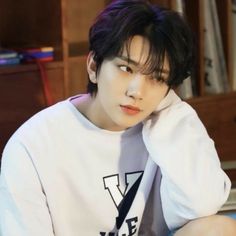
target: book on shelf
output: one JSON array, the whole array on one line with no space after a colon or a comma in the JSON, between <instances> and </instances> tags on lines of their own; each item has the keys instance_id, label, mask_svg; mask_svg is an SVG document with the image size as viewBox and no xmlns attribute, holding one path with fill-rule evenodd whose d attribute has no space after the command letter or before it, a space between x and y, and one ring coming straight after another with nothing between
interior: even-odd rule
<instances>
[{"instance_id":1,"label":"book on shelf","mask_svg":"<svg viewBox=\"0 0 236 236\"><path fill-rule=\"evenodd\" d=\"M54 59L54 48L52 47L36 47L32 48L26 48L18 49L18 51L21 55L24 62L33 62L36 60L43 62L47 62L55 60Z\"/></svg>"},{"instance_id":2,"label":"book on shelf","mask_svg":"<svg viewBox=\"0 0 236 236\"><path fill-rule=\"evenodd\" d=\"M6 49L1 49L0 52L0 66L11 65L15 65L20 63L21 59L20 55L15 51Z\"/></svg>"},{"instance_id":3,"label":"book on shelf","mask_svg":"<svg viewBox=\"0 0 236 236\"><path fill-rule=\"evenodd\" d=\"M32 61L36 59L41 60L45 59L49 59L53 60L53 53L51 52L22 52L21 54L24 61Z\"/></svg>"},{"instance_id":4,"label":"book on shelf","mask_svg":"<svg viewBox=\"0 0 236 236\"><path fill-rule=\"evenodd\" d=\"M29 53L42 52L53 52L54 50L54 48L52 47L36 47L34 48L25 48L24 51Z\"/></svg>"},{"instance_id":5,"label":"book on shelf","mask_svg":"<svg viewBox=\"0 0 236 236\"><path fill-rule=\"evenodd\" d=\"M13 58L17 57L18 55L19 54L15 51L6 49L1 49L0 52L0 59Z\"/></svg>"},{"instance_id":6,"label":"book on shelf","mask_svg":"<svg viewBox=\"0 0 236 236\"><path fill-rule=\"evenodd\" d=\"M226 92L229 88L229 84L227 78L226 64L225 59L220 31L220 27L219 22L215 0L209 0L207 1L203 1L204 7L204 12L205 24L204 26L205 30L204 34L205 44L205 87L206 92L211 94L222 93Z\"/></svg>"},{"instance_id":7,"label":"book on shelf","mask_svg":"<svg viewBox=\"0 0 236 236\"><path fill-rule=\"evenodd\" d=\"M233 30L233 35L232 33L233 41L233 90L236 91L236 0L232 0L232 17L233 23L232 21L233 28L232 26Z\"/></svg>"},{"instance_id":8,"label":"book on shelf","mask_svg":"<svg viewBox=\"0 0 236 236\"><path fill-rule=\"evenodd\" d=\"M14 57L12 58L0 58L0 66L13 65L21 64L20 63L20 57Z\"/></svg>"},{"instance_id":9,"label":"book on shelf","mask_svg":"<svg viewBox=\"0 0 236 236\"><path fill-rule=\"evenodd\" d=\"M9 49L0 49L0 64L1 66L8 65L13 65L18 64L21 62L35 62L36 60L42 62L49 62L54 60L54 48L52 47L36 47L32 48L24 48L11 50Z\"/></svg>"},{"instance_id":10,"label":"book on shelf","mask_svg":"<svg viewBox=\"0 0 236 236\"><path fill-rule=\"evenodd\" d=\"M180 97L184 99L187 99L193 97L192 80L192 78L190 77L189 77L183 81L183 82L178 88L177 92ZM175 10L180 13L180 14L184 16L185 14L185 7L184 0L175 0L175 4L176 8Z\"/></svg>"}]
</instances>

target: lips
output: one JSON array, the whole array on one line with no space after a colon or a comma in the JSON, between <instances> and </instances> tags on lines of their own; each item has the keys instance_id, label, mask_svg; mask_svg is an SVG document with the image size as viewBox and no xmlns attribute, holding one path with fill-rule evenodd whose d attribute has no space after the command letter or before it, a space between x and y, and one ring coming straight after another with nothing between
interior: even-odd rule
<instances>
[{"instance_id":1,"label":"lips","mask_svg":"<svg viewBox=\"0 0 236 236\"><path fill-rule=\"evenodd\" d=\"M129 115L135 115L139 113L140 111L141 113L141 109L137 107L129 105L122 105L120 106L123 112Z\"/></svg>"}]
</instances>

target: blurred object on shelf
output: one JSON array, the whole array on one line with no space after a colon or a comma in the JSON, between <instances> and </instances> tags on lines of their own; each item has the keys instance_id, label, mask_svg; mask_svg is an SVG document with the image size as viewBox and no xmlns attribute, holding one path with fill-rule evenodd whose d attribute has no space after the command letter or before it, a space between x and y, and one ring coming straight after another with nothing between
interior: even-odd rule
<instances>
[{"instance_id":1,"label":"blurred object on shelf","mask_svg":"<svg viewBox=\"0 0 236 236\"><path fill-rule=\"evenodd\" d=\"M36 60L43 62L47 62L55 60L54 59L54 48L52 47L37 47L35 48L25 48L18 50L18 51L22 57L22 61L25 62L32 62Z\"/></svg>"},{"instance_id":2,"label":"blurred object on shelf","mask_svg":"<svg viewBox=\"0 0 236 236\"><path fill-rule=\"evenodd\" d=\"M21 57L16 51L12 50L4 49L0 49L0 66L13 65L19 64L21 60Z\"/></svg>"},{"instance_id":3,"label":"blurred object on shelf","mask_svg":"<svg viewBox=\"0 0 236 236\"><path fill-rule=\"evenodd\" d=\"M225 57L223 49L222 38L220 31L220 27L216 4L215 0L211 0L207 1L202 1L204 2L205 32L204 37L205 35L205 86L206 92L210 94L214 94L228 92L229 88L229 84L227 78L227 74Z\"/></svg>"}]
</instances>

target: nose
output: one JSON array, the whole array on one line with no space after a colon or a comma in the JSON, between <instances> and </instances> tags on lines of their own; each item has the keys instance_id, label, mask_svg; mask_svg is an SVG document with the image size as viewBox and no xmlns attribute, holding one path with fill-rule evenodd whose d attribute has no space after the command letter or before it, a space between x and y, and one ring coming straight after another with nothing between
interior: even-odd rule
<instances>
[{"instance_id":1,"label":"nose","mask_svg":"<svg viewBox=\"0 0 236 236\"><path fill-rule=\"evenodd\" d=\"M137 74L130 80L127 88L126 95L133 98L134 99L142 100L144 95L145 85L145 79L144 75L140 74Z\"/></svg>"}]
</instances>

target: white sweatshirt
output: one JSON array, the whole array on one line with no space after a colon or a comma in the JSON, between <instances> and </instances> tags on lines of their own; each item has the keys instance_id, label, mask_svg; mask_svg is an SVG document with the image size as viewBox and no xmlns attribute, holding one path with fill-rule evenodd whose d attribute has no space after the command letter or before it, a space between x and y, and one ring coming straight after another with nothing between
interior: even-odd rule
<instances>
[{"instance_id":1,"label":"white sweatshirt","mask_svg":"<svg viewBox=\"0 0 236 236\"><path fill-rule=\"evenodd\" d=\"M181 226L191 219L216 213L228 196L230 188L230 181L220 167L220 163L213 144L196 114L190 106L180 100L172 90L160 105L154 117L148 119L142 124L121 132L113 132L100 129L87 120L68 100L59 103L37 114L19 128L9 141L3 153L2 166L0 178L0 236L68 236L89 235L114 236L118 235L129 236L134 235L163 236L168 234L168 228L172 230Z\"/></svg>"},{"instance_id":2,"label":"white sweatshirt","mask_svg":"<svg viewBox=\"0 0 236 236\"><path fill-rule=\"evenodd\" d=\"M209 137L205 128L195 112L191 106L184 102L171 90L167 96L161 103L158 108L155 115L144 122L143 136L146 147L151 157L160 168L162 173L161 194L164 216L170 229L177 228L181 225L185 224L188 220L217 213L223 203L227 200L231 187L231 183L228 177L221 168L219 159L213 142Z\"/></svg>"}]
</instances>

